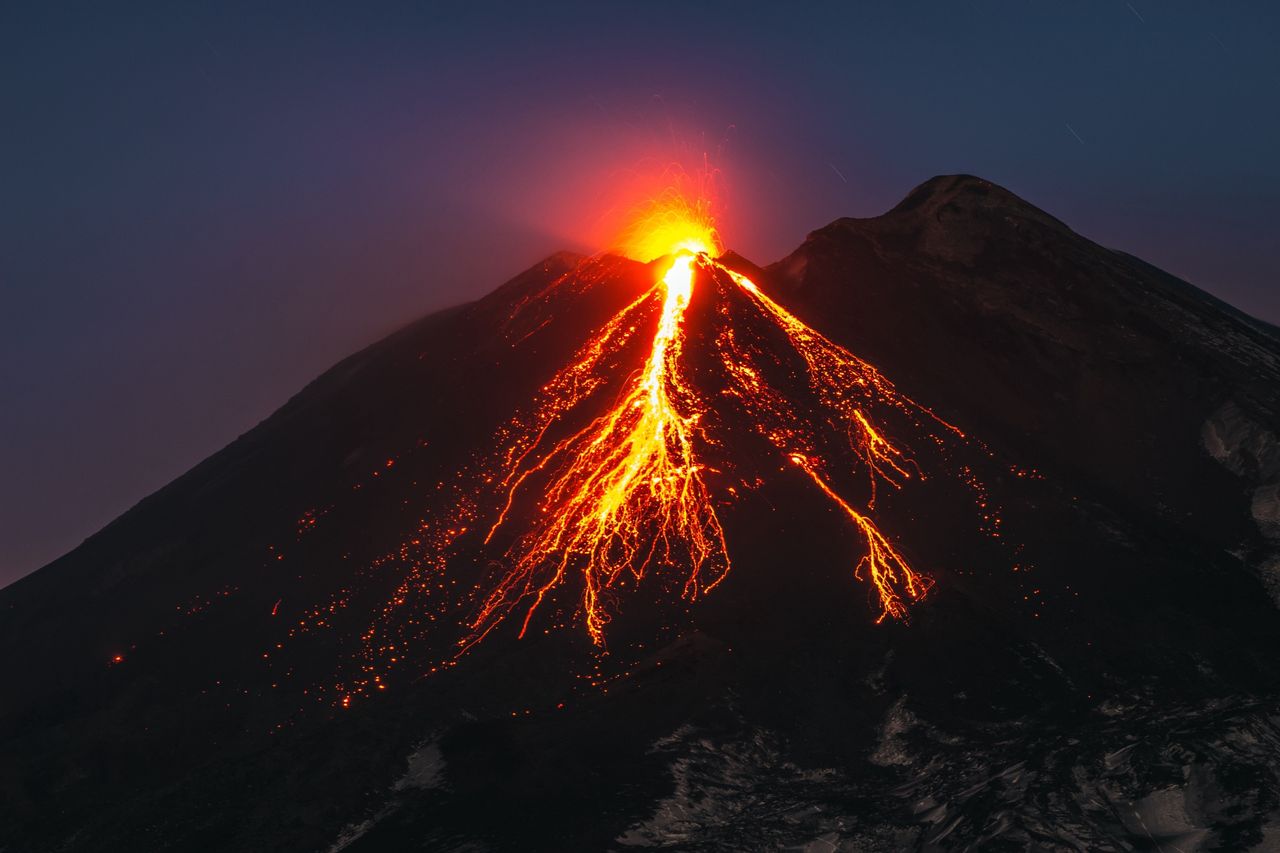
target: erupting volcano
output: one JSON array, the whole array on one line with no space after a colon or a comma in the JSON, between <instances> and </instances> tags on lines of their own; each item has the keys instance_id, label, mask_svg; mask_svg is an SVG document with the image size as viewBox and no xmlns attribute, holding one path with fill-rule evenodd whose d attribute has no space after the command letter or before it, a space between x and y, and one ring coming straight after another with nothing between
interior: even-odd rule
<instances>
[{"instance_id":1,"label":"erupting volcano","mask_svg":"<svg viewBox=\"0 0 1280 853\"><path fill-rule=\"evenodd\" d=\"M341 703L385 685L391 669L439 642L450 621L459 624L456 651L430 667L452 663L517 613L518 637L524 638L550 598L558 602L542 625L582 626L596 647L606 648L609 621L648 583L692 603L729 581L735 546L720 515L773 478L802 478L848 526L832 551L846 553L852 579L867 584L871 620L908 619L909 606L924 599L935 581L906 557L908 530L883 531L874 517L878 492L885 486L898 490L938 475L964 481L969 498L984 493L971 468L952 472L945 451L967 442L964 433L900 392L876 368L807 325L742 273L719 259L723 249L707 202L689 200L673 187L640 209L617 250L645 264L649 285L605 319L502 429L492 447L451 479L465 499L454 502L443 519L425 518L411 540L386 558L407 567L405 578L365 635L364 676L336 687ZM577 263L536 296L519 302L506 321L515 324L532 305L581 288L626 289L631 283L608 277L609 253ZM427 633L403 633L404 606L429 607L441 616ZM470 562L480 576L457 598L439 582ZM967 510L987 535L997 537L998 514L979 498ZM916 446L926 447L936 463L927 470L917 459ZM422 530L447 531L424 541Z\"/></svg>"},{"instance_id":2,"label":"erupting volcano","mask_svg":"<svg viewBox=\"0 0 1280 853\"><path fill-rule=\"evenodd\" d=\"M1100 247L1003 189L977 178L950 175L925 182L883 217L835 221L763 269L727 250L706 196L679 187L653 195L606 252L552 255L479 300L427 316L336 365L263 423L52 565L0 592L1 682L15 687L0 712L0 820L14 849L600 850L658 849L1166 849L1255 848L1276 826L1280 618L1272 599L1280 538L1272 521L1280 459L1280 334L1129 256Z\"/></svg>"}]
</instances>

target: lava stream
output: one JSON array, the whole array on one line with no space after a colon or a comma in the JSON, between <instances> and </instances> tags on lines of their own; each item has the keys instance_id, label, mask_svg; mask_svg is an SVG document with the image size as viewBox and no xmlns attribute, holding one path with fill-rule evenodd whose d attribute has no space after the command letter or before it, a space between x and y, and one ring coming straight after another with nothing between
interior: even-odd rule
<instances>
[{"instance_id":1,"label":"lava stream","mask_svg":"<svg viewBox=\"0 0 1280 853\"><path fill-rule=\"evenodd\" d=\"M681 374L682 322L693 291L695 254L680 253L651 293L662 298L662 307L650 352L641 372L619 403L584 429L553 445L537 462L515 479L507 498L508 508L528 474L562 462L541 500L539 523L516 543L511 552L512 566L480 608L468 646L482 638L520 601L531 597L521 629L521 637L542 600L578 563L584 586L582 605L587 629L595 643L603 645L608 613L601 596L627 570L639 581L656 559L670 565L682 557L688 564L683 594L690 599L714 587L729 569L724 533L704 481L695 448L701 414L696 394ZM712 563L709 581L703 578L704 564ZM506 519L504 512L489 535Z\"/></svg>"},{"instance_id":2,"label":"lava stream","mask_svg":"<svg viewBox=\"0 0 1280 853\"><path fill-rule=\"evenodd\" d=\"M819 472L822 460L811 457L831 424L840 424L846 441L865 466L871 485L868 510L874 507L877 481L896 485L920 474L913 460L876 426L867 411L884 405L910 417L920 412L955 435L964 435L897 391L875 368L807 326L762 292L754 282L703 253L680 250L650 291L617 314L548 385L537 411L535 430L509 450L501 480L507 496L485 543L505 525L518 492L546 477L531 528L517 535L505 554L508 568L484 600L461 647L464 651L497 627L515 607L525 604L520 636L546 597L574 574L582 579L581 614L593 643L604 645L612 592L625 573L638 584L656 563L681 572L683 596L691 600L719 584L731 568L728 547L698 452L710 442L702 423L712 407L683 371L684 321L698 271L731 283L768 327L780 331L804 365L811 388L825 415L803 418L787 393L767 383L762 358L779 359L777 353L751 354L737 344L732 326L717 339L716 354L730 385L725 391L743 405L756 432L766 437L784 458L801 467L823 494L852 521L868 549L854 576L868 575L884 617L906 618L906 603L924 598L934 581L913 569L864 512L857 511ZM581 429L558 441L547 441L548 432L603 384L604 356L618 353L645 305L660 303L655 334L642 368L632 376L619 400Z\"/></svg>"}]
</instances>

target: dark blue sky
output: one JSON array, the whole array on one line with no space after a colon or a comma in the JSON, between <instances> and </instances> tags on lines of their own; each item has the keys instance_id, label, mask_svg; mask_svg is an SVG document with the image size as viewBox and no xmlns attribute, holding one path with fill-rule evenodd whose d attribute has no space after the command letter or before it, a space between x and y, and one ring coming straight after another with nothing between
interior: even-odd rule
<instances>
[{"instance_id":1,"label":"dark blue sky","mask_svg":"<svg viewBox=\"0 0 1280 853\"><path fill-rule=\"evenodd\" d=\"M969 172L1000 182L1099 242L1137 254L1266 319L1280 322L1280 250L1275 219L1280 200L1280 5L1268 2L897 2L830 5L680 4L406 4L5 4L0 27L0 584L44 564L260 420L335 360L427 311L482 294L556 248L594 248L609 209L655 165L713 154L722 173L725 242L760 263L777 259L814 229L841 215L875 216L934 173Z\"/></svg>"}]
</instances>

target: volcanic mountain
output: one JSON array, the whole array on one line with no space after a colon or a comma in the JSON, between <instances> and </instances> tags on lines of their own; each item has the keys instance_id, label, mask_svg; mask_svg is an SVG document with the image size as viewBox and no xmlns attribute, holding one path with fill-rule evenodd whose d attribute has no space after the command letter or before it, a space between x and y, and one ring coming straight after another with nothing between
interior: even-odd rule
<instances>
[{"instance_id":1,"label":"volcanic mountain","mask_svg":"<svg viewBox=\"0 0 1280 853\"><path fill-rule=\"evenodd\" d=\"M765 849L932 850L1277 849L1280 822L1280 332L1138 259L1098 246L1000 187L966 175L932 178L880 218L836 220L771 267L693 245L645 264L616 255L552 255L479 301L428 316L333 367L264 422L52 564L1 592L0 850L440 850Z\"/></svg>"}]
</instances>

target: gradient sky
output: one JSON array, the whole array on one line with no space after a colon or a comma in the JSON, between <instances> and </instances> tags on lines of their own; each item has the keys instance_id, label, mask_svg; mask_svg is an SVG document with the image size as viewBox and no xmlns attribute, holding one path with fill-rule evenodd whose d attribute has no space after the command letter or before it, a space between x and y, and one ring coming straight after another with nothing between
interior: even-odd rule
<instances>
[{"instance_id":1,"label":"gradient sky","mask_svg":"<svg viewBox=\"0 0 1280 853\"><path fill-rule=\"evenodd\" d=\"M1280 3L893 2L755 7L762 4L437 4L4 4L0 27L0 585L42 565L249 428L336 360L428 311L478 297L556 248L596 249L618 207L670 162L697 168L705 151L720 171L725 242L759 263L774 261L836 216L876 216L932 174L969 171L1004 185L1105 245L1130 251L1269 321L1280 321L1280 163Z\"/></svg>"}]
</instances>

